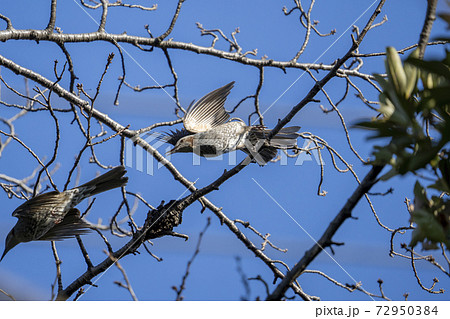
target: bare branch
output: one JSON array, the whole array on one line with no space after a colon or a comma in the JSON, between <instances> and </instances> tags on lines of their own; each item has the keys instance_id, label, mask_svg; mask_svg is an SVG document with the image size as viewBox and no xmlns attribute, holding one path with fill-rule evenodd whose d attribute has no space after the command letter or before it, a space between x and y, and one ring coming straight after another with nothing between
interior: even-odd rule
<instances>
[{"instance_id":1,"label":"bare branch","mask_svg":"<svg viewBox=\"0 0 450 319\"><path fill-rule=\"evenodd\" d=\"M436 16L437 0L428 0L427 3L427 7L425 19L418 43L419 53L419 59L423 59L425 52L425 48L426 48L433 24L436 19Z\"/></svg>"},{"instance_id":2,"label":"bare branch","mask_svg":"<svg viewBox=\"0 0 450 319\"><path fill-rule=\"evenodd\" d=\"M158 43L162 41L172 32L179 15L181 10L181 7L185 0L178 0L178 2L176 10L174 14L171 22L170 25L166 31L162 34L159 37L155 38L156 42Z\"/></svg>"},{"instance_id":3,"label":"bare branch","mask_svg":"<svg viewBox=\"0 0 450 319\"><path fill-rule=\"evenodd\" d=\"M12 300L15 301L16 301L16 300L13 296L2 289L0 289L0 293L2 293Z\"/></svg>"},{"instance_id":4,"label":"bare branch","mask_svg":"<svg viewBox=\"0 0 450 319\"><path fill-rule=\"evenodd\" d=\"M131 296L134 301L138 301L138 299L132 287L125 270L124 269L118 261L119 260L114 260L114 262L115 266L119 269L122 274L125 281L125 284L121 283L122 282L115 281L114 283L123 288L127 289ZM114 258L109 252L105 251L104 251L110 258Z\"/></svg>"},{"instance_id":5,"label":"bare branch","mask_svg":"<svg viewBox=\"0 0 450 319\"><path fill-rule=\"evenodd\" d=\"M51 3L50 16L48 24L45 30L46 32L51 33L52 33L55 28L56 16L56 14L57 0L52 0Z\"/></svg>"},{"instance_id":6,"label":"bare branch","mask_svg":"<svg viewBox=\"0 0 450 319\"><path fill-rule=\"evenodd\" d=\"M272 293L268 296L267 300L280 300L284 295L288 288L290 283L298 277L323 249L331 245L333 236L346 219L351 217L351 212L363 195L369 191L372 186L377 182L376 178L383 168L383 166L373 166L373 167L366 176L361 183L349 198L344 206L329 225L323 234L313 247L309 249L298 263L287 273L285 277Z\"/></svg>"},{"instance_id":7,"label":"bare branch","mask_svg":"<svg viewBox=\"0 0 450 319\"><path fill-rule=\"evenodd\" d=\"M176 300L179 301L183 299L182 293L186 287L186 282L187 278L189 275L192 264L199 253L200 251L200 247L202 239L206 231L209 228L211 220L208 216L206 225L202 231L200 232L196 248L193 255L187 264L185 273L182 278L182 281L178 289L176 286L172 287L176 292Z\"/></svg>"},{"instance_id":8,"label":"bare branch","mask_svg":"<svg viewBox=\"0 0 450 319\"><path fill-rule=\"evenodd\" d=\"M62 261L59 258L57 251L56 246L54 241L51 241L51 245L53 254L55 260L56 270L56 275L55 282L57 282L57 292L59 295L59 292L63 289L61 273L61 265ZM52 286L52 295L51 300L53 300L55 295L53 293L55 283Z\"/></svg>"}]
</instances>

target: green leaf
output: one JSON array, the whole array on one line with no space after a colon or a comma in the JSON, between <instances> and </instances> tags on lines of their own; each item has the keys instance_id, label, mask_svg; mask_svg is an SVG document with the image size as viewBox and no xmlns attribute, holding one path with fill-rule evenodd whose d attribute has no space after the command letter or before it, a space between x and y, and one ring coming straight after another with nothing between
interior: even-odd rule
<instances>
[{"instance_id":1,"label":"green leaf","mask_svg":"<svg viewBox=\"0 0 450 319\"><path fill-rule=\"evenodd\" d=\"M426 238L433 242L444 242L446 239L446 235L442 226L432 213L427 210L423 209L416 209L416 207L412 213L412 221L417 225L416 228L417 232L420 232L413 241L412 239L410 244L413 243L417 243L417 240L422 241Z\"/></svg>"},{"instance_id":2,"label":"green leaf","mask_svg":"<svg viewBox=\"0 0 450 319\"><path fill-rule=\"evenodd\" d=\"M450 81L450 71L449 66L440 61L427 61L421 60L417 58L412 57L410 58L409 58L407 62L417 67L422 70L426 71L429 73L439 75Z\"/></svg>"},{"instance_id":3,"label":"green leaf","mask_svg":"<svg viewBox=\"0 0 450 319\"><path fill-rule=\"evenodd\" d=\"M442 105L446 104L446 105L450 104L450 86L444 86L440 87L435 87L431 89L428 90L428 94L430 94L430 97L436 101L437 103Z\"/></svg>"},{"instance_id":4,"label":"green leaf","mask_svg":"<svg viewBox=\"0 0 450 319\"><path fill-rule=\"evenodd\" d=\"M385 118L389 119L394 113L395 111L395 107L394 105L385 94L381 93L379 97L380 103L380 107L379 111L383 114Z\"/></svg>"},{"instance_id":5,"label":"green leaf","mask_svg":"<svg viewBox=\"0 0 450 319\"><path fill-rule=\"evenodd\" d=\"M408 100L415 89L416 88L419 77L419 72L416 66L414 66L409 63L405 63L404 68L407 80L406 87L405 96ZM407 59L412 58L418 58L420 50L418 48L412 52Z\"/></svg>"},{"instance_id":6,"label":"green leaf","mask_svg":"<svg viewBox=\"0 0 450 319\"><path fill-rule=\"evenodd\" d=\"M405 71L400 57L395 48L391 47L387 47L386 52L387 56L386 63L386 68L389 79L393 84L398 94L403 97L406 97L405 93L407 85L407 79Z\"/></svg>"},{"instance_id":7,"label":"green leaf","mask_svg":"<svg viewBox=\"0 0 450 319\"><path fill-rule=\"evenodd\" d=\"M418 182L420 181L416 181L414 188L415 202L415 206L419 208L423 207L426 204L428 204L428 200L426 196L426 192L422 185Z\"/></svg>"},{"instance_id":8,"label":"green leaf","mask_svg":"<svg viewBox=\"0 0 450 319\"><path fill-rule=\"evenodd\" d=\"M423 242L425 239L426 238L424 233L422 232L420 228L415 228L412 233L412 237L410 242L409 245L410 247L414 247L416 246L418 242Z\"/></svg>"},{"instance_id":9,"label":"green leaf","mask_svg":"<svg viewBox=\"0 0 450 319\"><path fill-rule=\"evenodd\" d=\"M394 168L393 168L386 173L380 177L380 180L385 181L389 180L390 178L394 177L399 174L398 173L396 169Z\"/></svg>"}]
</instances>

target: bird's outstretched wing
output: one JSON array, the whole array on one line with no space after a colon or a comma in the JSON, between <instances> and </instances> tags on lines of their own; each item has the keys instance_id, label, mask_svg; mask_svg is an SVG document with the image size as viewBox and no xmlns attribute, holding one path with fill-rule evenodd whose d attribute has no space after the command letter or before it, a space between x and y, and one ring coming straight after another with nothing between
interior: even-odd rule
<instances>
[{"instance_id":1,"label":"bird's outstretched wing","mask_svg":"<svg viewBox=\"0 0 450 319\"><path fill-rule=\"evenodd\" d=\"M234 85L234 81L226 85L207 94L196 102L191 104L183 120L185 129L190 132L195 133L206 131L219 125L223 124L228 120L229 116L224 107L225 102L227 97Z\"/></svg>"}]
</instances>

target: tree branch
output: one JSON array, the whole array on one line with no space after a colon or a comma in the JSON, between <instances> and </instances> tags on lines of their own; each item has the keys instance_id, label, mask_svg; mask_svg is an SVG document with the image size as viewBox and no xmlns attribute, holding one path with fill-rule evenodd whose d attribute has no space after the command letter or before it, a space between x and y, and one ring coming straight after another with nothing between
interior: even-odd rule
<instances>
[{"instance_id":1,"label":"tree branch","mask_svg":"<svg viewBox=\"0 0 450 319\"><path fill-rule=\"evenodd\" d=\"M373 166L361 183L356 189L346 203L327 228L319 240L309 249L295 266L289 271L281 282L272 293L267 298L267 300L281 300L292 282L299 276L324 248L331 245L333 236L345 221L346 219L350 218L353 209L365 193L367 193L377 181L377 177L383 168L383 166Z\"/></svg>"},{"instance_id":2,"label":"tree branch","mask_svg":"<svg viewBox=\"0 0 450 319\"><path fill-rule=\"evenodd\" d=\"M260 59L250 58L241 54L242 53L224 51L210 47L205 47L193 44L170 40L158 42L157 38L151 38L135 36L124 34L112 34L104 32L98 32L76 34L48 33L44 30L24 30L8 29L0 31L0 41L19 40L48 41L58 43L77 43L99 41L123 43L158 47L162 49L174 49L188 51L199 54L209 55L225 59L246 65L253 66L258 68L265 67L274 67L284 70L288 69L315 70L335 70L335 74L341 77L348 76L355 76L364 79L375 79L372 75L362 73L356 70L348 69L337 69L335 65L329 65L321 63L300 63L293 61L278 61L271 59Z\"/></svg>"},{"instance_id":3,"label":"tree branch","mask_svg":"<svg viewBox=\"0 0 450 319\"><path fill-rule=\"evenodd\" d=\"M427 0L427 9L425 19L418 43L419 53L419 59L423 59L425 51L434 21L436 20L436 14L435 16L437 5L438 0Z\"/></svg>"},{"instance_id":4,"label":"tree branch","mask_svg":"<svg viewBox=\"0 0 450 319\"><path fill-rule=\"evenodd\" d=\"M375 19L381 12L381 8L382 8L386 0L381 0L364 28L359 35L356 40L352 37L353 43L351 47L345 55L341 58L337 60L332 68L325 77L321 80L315 83L313 87L303 99L295 106L291 110L283 119L278 122L278 123L271 132L268 137L268 141L273 137L306 105L311 102L324 85L330 81L334 76L338 75L338 71L343 64L350 58L353 56L354 51L358 48L365 36L369 30Z\"/></svg>"}]
</instances>

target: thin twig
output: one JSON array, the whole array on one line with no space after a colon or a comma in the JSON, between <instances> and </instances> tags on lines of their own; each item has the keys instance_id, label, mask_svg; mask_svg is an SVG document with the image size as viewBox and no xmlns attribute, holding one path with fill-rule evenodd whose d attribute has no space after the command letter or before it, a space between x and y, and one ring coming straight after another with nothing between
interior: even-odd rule
<instances>
[{"instance_id":1,"label":"thin twig","mask_svg":"<svg viewBox=\"0 0 450 319\"><path fill-rule=\"evenodd\" d=\"M200 251L200 247L202 240L203 237L206 231L210 225L211 220L208 216L207 221L207 222L203 230L200 232L196 248L193 255L187 264L185 273L182 278L181 284L180 284L179 288L175 287L172 288L176 291L176 301L180 301L184 299L183 298L182 294L186 287L186 282L188 275L189 277L190 269L193 263Z\"/></svg>"}]
</instances>

